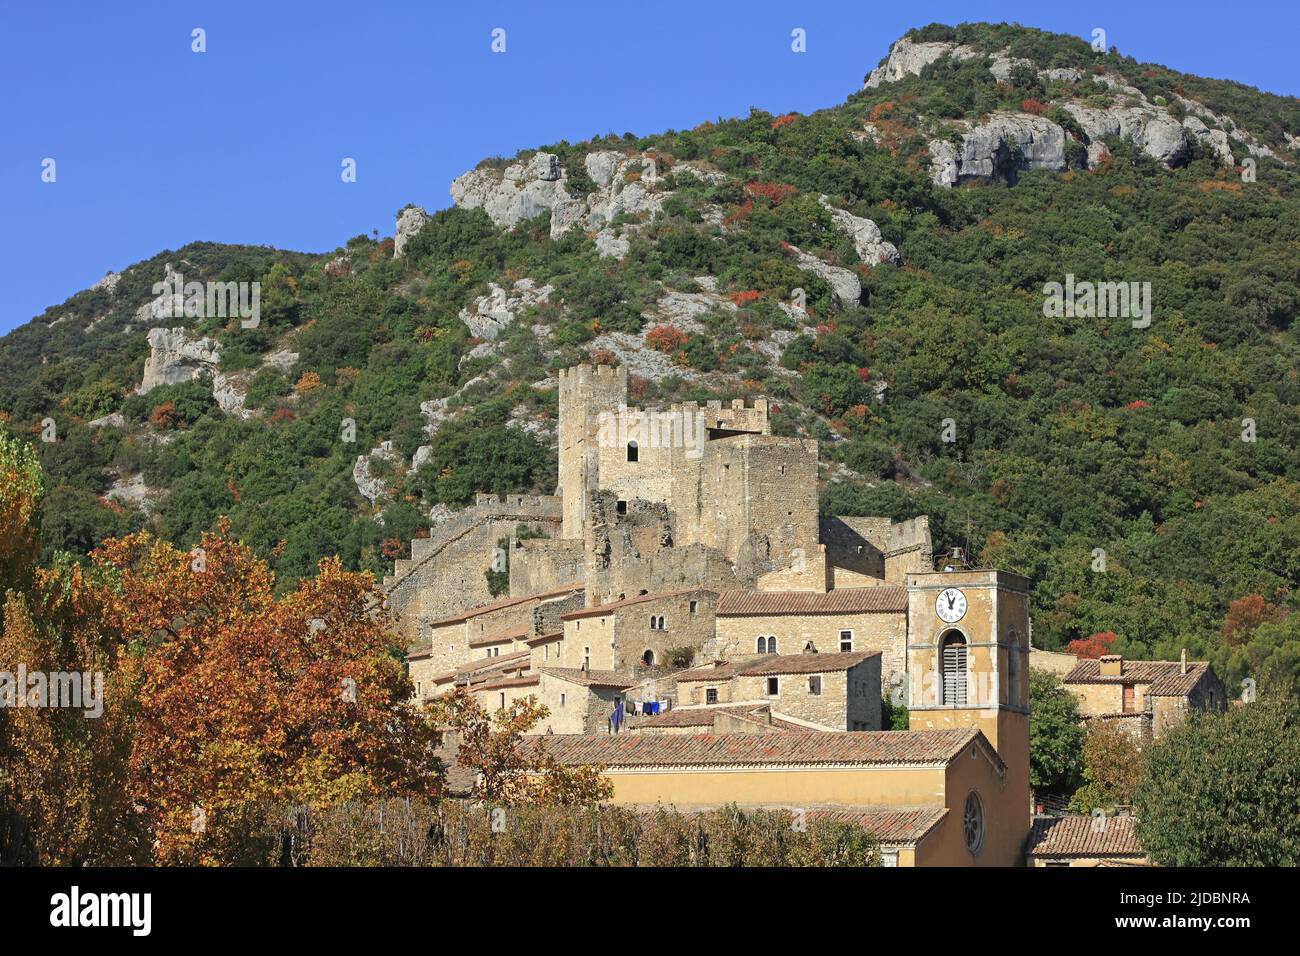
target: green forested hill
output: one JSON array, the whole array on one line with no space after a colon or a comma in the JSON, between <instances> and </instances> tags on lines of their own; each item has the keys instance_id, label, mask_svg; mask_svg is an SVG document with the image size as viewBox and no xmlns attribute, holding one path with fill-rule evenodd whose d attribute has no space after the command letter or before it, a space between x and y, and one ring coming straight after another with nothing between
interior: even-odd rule
<instances>
[{"instance_id":1,"label":"green forested hill","mask_svg":"<svg viewBox=\"0 0 1300 956\"><path fill-rule=\"evenodd\" d=\"M570 196L597 190L583 162L593 152L614 151L648 168L647 192L662 200L654 214L625 210L608 225L629 243L625 257L601 257L589 228L552 238L548 212L504 230L479 208L439 211L395 258L392 241L360 236L325 257L198 243L132 266L114 288L85 291L0 340L0 404L14 432L36 436L49 416L60 440L38 444L50 489L44 516L46 547L83 553L104 537L149 523L183 545L223 514L289 585L326 553L382 573L440 505L461 506L478 491L554 490L554 372L577 361L617 361L617 344L637 343L657 360L631 367L636 402L765 394L777 403L776 429L821 440L826 513L930 514L937 548L964 545L984 562L1032 577L1036 644L1049 647L1110 630L1126 655L1210 657L1227 678L1300 681L1300 351L1294 319L1300 292L1300 103L1094 51L1083 41L1010 26L979 24L916 30L910 40L964 45L968 58L947 57L809 116L752 114L683 131L542 146L563 161ZM190 279L261 281L263 323L254 331L220 318L169 322L220 342L222 374L238 378L248 418L222 411L206 379L134 395L149 349L141 310L168 262ZM957 145L993 113L1054 122L1065 131L1065 169L1038 170L1016 146L998 153L998 176L946 188L931 180L933 141ZM1236 159L1231 167L1200 137L1168 166L1124 136L1090 136L1065 108L1154 111L1180 122L1199 103ZM1152 325L1135 329L1127 319L1045 317L1043 285L1067 278L1152 283ZM553 287L488 344L473 338L459 312L525 278ZM865 264L827 206L874 221L901 262ZM863 288L857 302L839 301L826 281L799 267L796 249L854 274ZM373 503L358 492L356 459L384 441L367 474L383 483ZM663 303L676 294L701 306L686 318ZM807 317L788 308L796 287L807 291ZM147 490L148 513L133 503L130 483ZM1013 65L1002 81L989 68L999 56ZM340 439L343 420L355 421L355 443Z\"/></svg>"}]
</instances>

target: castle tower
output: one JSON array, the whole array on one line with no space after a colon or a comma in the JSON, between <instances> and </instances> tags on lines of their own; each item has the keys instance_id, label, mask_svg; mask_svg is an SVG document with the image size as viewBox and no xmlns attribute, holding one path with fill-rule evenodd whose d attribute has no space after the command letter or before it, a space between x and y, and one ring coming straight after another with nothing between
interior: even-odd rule
<instances>
[{"instance_id":1,"label":"castle tower","mask_svg":"<svg viewBox=\"0 0 1300 956\"><path fill-rule=\"evenodd\" d=\"M908 706L910 730L937 730L972 726L981 730L1006 766L1001 792L976 794L975 802L1000 802L1003 818L1024 822L1003 836L1009 852L1019 854L1028 830L1030 822L1028 660L1029 611L1027 578L991 569L908 574Z\"/></svg>"},{"instance_id":2,"label":"castle tower","mask_svg":"<svg viewBox=\"0 0 1300 956\"><path fill-rule=\"evenodd\" d=\"M581 365L560 371L558 436L559 452L559 491L563 500L562 539L582 539L588 504L587 494L599 488L599 460L597 437L602 414L617 416L620 407L626 403L627 373L623 367Z\"/></svg>"}]
</instances>

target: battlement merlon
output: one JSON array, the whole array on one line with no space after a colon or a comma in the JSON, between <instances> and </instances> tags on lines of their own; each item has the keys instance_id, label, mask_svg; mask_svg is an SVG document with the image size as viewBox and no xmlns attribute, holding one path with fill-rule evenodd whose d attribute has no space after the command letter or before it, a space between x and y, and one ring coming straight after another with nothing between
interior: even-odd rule
<instances>
[{"instance_id":1,"label":"battlement merlon","mask_svg":"<svg viewBox=\"0 0 1300 956\"><path fill-rule=\"evenodd\" d=\"M543 495L503 494L477 493L473 507L489 512L499 511L506 513L534 514L539 517L561 517L561 500L559 496Z\"/></svg>"},{"instance_id":2,"label":"battlement merlon","mask_svg":"<svg viewBox=\"0 0 1300 956\"><path fill-rule=\"evenodd\" d=\"M671 412L688 415L703 415L705 428L711 437L724 437L729 434L741 432L766 435L770 434L769 405L767 398L760 397L751 399L738 398L730 401L725 407L720 400L709 400L702 408L698 402L677 403L670 406Z\"/></svg>"}]
</instances>

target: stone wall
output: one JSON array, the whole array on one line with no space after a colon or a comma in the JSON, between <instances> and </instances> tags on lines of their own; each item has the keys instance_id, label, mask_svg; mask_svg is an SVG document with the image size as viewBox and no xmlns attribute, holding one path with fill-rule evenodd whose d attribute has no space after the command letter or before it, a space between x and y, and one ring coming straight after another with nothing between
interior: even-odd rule
<instances>
[{"instance_id":1,"label":"stone wall","mask_svg":"<svg viewBox=\"0 0 1300 956\"><path fill-rule=\"evenodd\" d=\"M692 663L700 663L705 647L712 642L714 635L714 616L717 594L705 589L632 605L614 612L614 630L616 643L615 662L617 670L630 669L640 664L663 665L668 659L668 651L689 646L694 652ZM651 617L663 619L663 628L651 626ZM652 660L646 661L647 652L653 655Z\"/></svg>"},{"instance_id":2,"label":"stone wall","mask_svg":"<svg viewBox=\"0 0 1300 956\"><path fill-rule=\"evenodd\" d=\"M822 516L819 521L821 542L826 545L829 561L835 567L892 584L904 584L906 574L933 572L932 545L927 515L895 523L880 516ZM845 577L844 583L852 579Z\"/></svg>"},{"instance_id":3,"label":"stone wall","mask_svg":"<svg viewBox=\"0 0 1300 956\"><path fill-rule=\"evenodd\" d=\"M625 367L595 366L585 365L559 371L559 412L558 417L559 491L564 503L561 538L576 539L583 537L588 492L600 488L598 432L601 413L617 414L618 408L626 402L627 374Z\"/></svg>"},{"instance_id":4,"label":"stone wall","mask_svg":"<svg viewBox=\"0 0 1300 956\"><path fill-rule=\"evenodd\" d=\"M570 582L584 580L586 559L582 541L553 538L531 538L522 540L514 539L509 554L509 594L524 594L546 591Z\"/></svg>"},{"instance_id":5,"label":"stone wall","mask_svg":"<svg viewBox=\"0 0 1300 956\"><path fill-rule=\"evenodd\" d=\"M755 653L758 636L776 636L779 654L798 654L810 640L819 652L831 653L840 651L840 631L853 631L851 651L879 650L881 654L879 694L888 693L892 682L901 683L906 680L907 612L887 612L802 615L792 614L717 617L716 626L718 656L729 660L742 659Z\"/></svg>"},{"instance_id":6,"label":"stone wall","mask_svg":"<svg viewBox=\"0 0 1300 956\"><path fill-rule=\"evenodd\" d=\"M420 619L437 620L494 600L489 590L486 575L496 558L497 542L503 538L513 541L517 526L522 523L558 532L561 521L561 502L554 496L504 495L479 495L475 503L433 529L429 537L411 540L411 558L394 561L394 574L383 580L387 609L409 642L418 639Z\"/></svg>"},{"instance_id":7,"label":"stone wall","mask_svg":"<svg viewBox=\"0 0 1300 956\"><path fill-rule=\"evenodd\" d=\"M582 608L585 603L584 594L580 591L566 596L540 602L533 607L532 616L531 636L539 636L562 632L563 628L562 615Z\"/></svg>"},{"instance_id":8,"label":"stone wall","mask_svg":"<svg viewBox=\"0 0 1300 956\"><path fill-rule=\"evenodd\" d=\"M702 589L659 597L612 608L607 612L564 621L564 639L551 653L553 659L558 652L559 666L581 668L589 655L592 669L613 669L628 673L646 663L645 653L653 653L652 667L662 667L671 648L688 647L694 649L696 663L704 659L706 650L713 642L716 593ZM663 618L664 628L657 627L658 618ZM657 620L653 627L650 618Z\"/></svg>"},{"instance_id":9,"label":"stone wall","mask_svg":"<svg viewBox=\"0 0 1300 956\"><path fill-rule=\"evenodd\" d=\"M774 711L839 731L862 730L879 730L881 721L880 676L880 657L873 656L850 669L812 674L807 673L740 676L734 678L733 699L746 701L759 700L768 702ZM810 689L811 678L820 677L821 694L813 694ZM777 694L769 694L769 679L777 681Z\"/></svg>"}]
</instances>

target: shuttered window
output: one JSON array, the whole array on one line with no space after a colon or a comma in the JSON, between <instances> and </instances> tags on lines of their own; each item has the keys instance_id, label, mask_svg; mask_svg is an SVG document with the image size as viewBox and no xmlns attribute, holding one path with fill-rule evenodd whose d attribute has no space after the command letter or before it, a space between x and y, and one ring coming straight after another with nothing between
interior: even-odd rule
<instances>
[{"instance_id":1,"label":"shuttered window","mask_svg":"<svg viewBox=\"0 0 1300 956\"><path fill-rule=\"evenodd\" d=\"M946 639L942 647L942 699L944 705L961 706L967 704L967 649L964 639L957 635Z\"/></svg>"},{"instance_id":2,"label":"shuttered window","mask_svg":"<svg viewBox=\"0 0 1300 956\"><path fill-rule=\"evenodd\" d=\"M1135 689L1134 685L1123 685L1123 712L1128 713L1134 712L1135 708Z\"/></svg>"}]
</instances>

